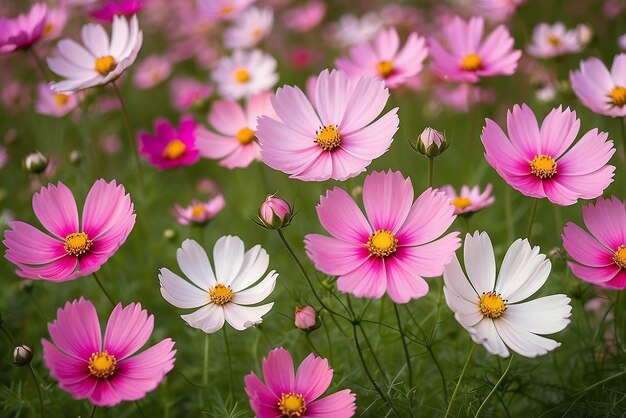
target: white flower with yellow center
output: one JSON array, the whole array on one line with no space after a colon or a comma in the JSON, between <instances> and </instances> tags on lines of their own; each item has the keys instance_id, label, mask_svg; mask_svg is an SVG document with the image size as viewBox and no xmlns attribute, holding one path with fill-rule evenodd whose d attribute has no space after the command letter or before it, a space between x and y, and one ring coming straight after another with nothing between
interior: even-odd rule
<instances>
[{"instance_id":1,"label":"white flower with yellow center","mask_svg":"<svg viewBox=\"0 0 626 418\"><path fill-rule=\"evenodd\" d=\"M63 81L50 83L50 89L56 93L71 93L92 87L106 84L117 79L135 60L142 45L143 35L138 26L137 16L133 16L129 22L124 16L115 16L112 25L112 31L110 39L102 25L96 24L88 24L83 26L81 30L82 45L70 39L62 39L57 45L55 55L47 59L48 65L53 72L65 78Z\"/></svg>"},{"instance_id":2,"label":"white flower with yellow center","mask_svg":"<svg viewBox=\"0 0 626 418\"><path fill-rule=\"evenodd\" d=\"M476 231L473 236L467 233L464 245L464 257L466 276L456 257L446 267L443 275L444 283L444 292L447 304L454 313L457 320L470 334L475 343L482 344L489 353L505 357L509 356L508 348L525 357L534 357L543 355L560 346L559 342L540 336L561 331L569 324L571 312L570 299L565 295L561 294L542 297L531 301L522 302L541 288L546 281L551 269L551 264L545 255L539 253L539 247L531 247L527 239L519 239L510 246L505 256L497 278L494 253L491 241L487 233Z\"/></svg>"},{"instance_id":3,"label":"white flower with yellow center","mask_svg":"<svg viewBox=\"0 0 626 418\"><path fill-rule=\"evenodd\" d=\"M276 71L277 63L273 57L255 49L249 52L238 50L234 51L233 56L227 56L220 59L212 75L212 77L216 84L220 95L226 98L239 99L258 93L269 90L275 85L278 80L278 75Z\"/></svg>"},{"instance_id":4,"label":"white flower with yellow center","mask_svg":"<svg viewBox=\"0 0 626 418\"><path fill-rule=\"evenodd\" d=\"M272 308L273 303L257 305L269 296L274 288L278 274L273 269L261 280L269 265L269 256L261 246L257 245L244 253L244 242L237 236L223 236L215 244L213 254L215 269L214 273L206 252L195 240L186 239L177 252L177 260L180 268L191 283L166 268L161 268L159 276L162 296L171 304L180 308L201 308L192 313L180 316L191 326L200 329L207 333L214 333L221 329L225 321L238 330L243 330L261 322L263 316Z\"/></svg>"},{"instance_id":5,"label":"white flower with yellow center","mask_svg":"<svg viewBox=\"0 0 626 418\"><path fill-rule=\"evenodd\" d=\"M227 47L231 49L244 48L250 48L255 46L269 34L272 28L274 19L272 10L269 8L260 8L252 7L241 13L235 20L233 25L224 32L224 42Z\"/></svg>"}]
</instances>

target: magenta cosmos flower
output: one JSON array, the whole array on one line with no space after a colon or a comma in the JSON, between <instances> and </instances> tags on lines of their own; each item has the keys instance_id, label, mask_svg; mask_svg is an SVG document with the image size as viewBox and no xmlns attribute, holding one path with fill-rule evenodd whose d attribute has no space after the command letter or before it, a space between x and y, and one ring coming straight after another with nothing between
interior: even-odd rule
<instances>
[{"instance_id":1,"label":"magenta cosmos flower","mask_svg":"<svg viewBox=\"0 0 626 418\"><path fill-rule=\"evenodd\" d=\"M439 76L445 79L475 83L479 81L481 77L504 75L512 75L516 70L518 62L522 54L520 50L514 50L514 40L504 25L497 26L483 41L484 27L484 19L480 17L473 17L467 22L458 17L454 17L450 23L443 28L444 43L448 48L447 51L436 38L429 38L430 53L434 61L432 69Z\"/></svg>"},{"instance_id":2,"label":"magenta cosmos flower","mask_svg":"<svg viewBox=\"0 0 626 418\"><path fill-rule=\"evenodd\" d=\"M342 390L326 397L318 399L328 388L332 380L333 372L329 365L327 360L316 356L312 353L304 359L295 374L293 361L289 352L282 348L277 348L269 352L268 357L263 359L262 367L265 384L253 371L245 377L245 390L250 399L250 405L257 418L275 418L279 417L298 418L348 418L354 416L356 410L355 401L355 395L348 389Z\"/></svg>"},{"instance_id":3,"label":"magenta cosmos flower","mask_svg":"<svg viewBox=\"0 0 626 418\"><path fill-rule=\"evenodd\" d=\"M425 38L419 36L415 33L410 34L404 46L400 49L400 40L396 28L380 29L372 43L359 43L351 48L348 57L337 59L336 67L346 72L350 77L369 75L384 80L387 87L392 88L398 87L408 80L414 77L422 70L424 61L428 55L428 51L425 45Z\"/></svg>"},{"instance_id":4,"label":"magenta cosmos flower","mask_svg":"<svg viewBox=\"0 0 626 418\"><path fill-rule=\"evenodd\" d=\"M575 204L578 199L592 199L600 196L606 187L611 183L615 167L607 164L615 151L612 141L607 140L608 134L594 129L587 132L576 144L572 146L580 127L580 121L570 109L555 108L546 117L539 128L534 112L524 103L521 107L517 105L507 115L508 138L494 121L487 119L481 137L485 150L485 157L489 163L510 186L527 196L537 198L547 197L552 203L565 206Z\"/></svg>"},{"instance_id":5,"label":"magenta cosmos flower","mask_svg":"<svg viewBox=\"0 0 626 418\"><path fill-rule=\"evenodd\" d=\"M8 222L10 229L5 232L3 244L7 247L5 258L20 268L15 272L18 276L29 279L40 279L58 282L71 280L88 275L98 270L117 250L124 243L135 223L134 205L122 185L117 185L114 179L109 183L101 179L95 182L88 194L84 205L82 219L80 223L75 199L70 190L62 183L42 187L41 191L33 196L32 203L35 214L41 223L53 236L47 234L26 223L19 221Z\"/></svg>"},{"instance_id":6,"label":"magenta cosmos flower","mask_svg":"<svg viewBox=\"0 0 626 418\"><path fill-rule=\"evenodd\" d=\"M376 158L380 157L390 146L399 123L396 107L374 122L375 118L383 111L390 93L382 81L369 77L350 79L344 72L323 70L316 82L314 105L298 87L284 86L278 89L272 103L280 122L267 117L261 117L258 122L257 134L260 144L262 161L269 166L288 174L293 178L308 181L323 181L331 178L341 181L359 174Z\"/></svg>"},{"instance_id":7,"label":"magenta cosmos flower","mask_svg":"<svg viewBox=\"0 0 626 418\"><path fill-rule=\"evenodd\" d=\"M575 276L587 282L611 289L626 289L626 209L623 202L616 197L609 199L599 198L595 205L591 204L582 209L583 222L589 232L571 222L567 224L563 231L562 238L565 249L575 261L567 263Z\"/></svg>"},{"instance_id":8,"label":"magenta cosmos flower","mask_svg":"<svg viewBox=\"0 0 626 418\"><path fill-rule=\"evenodd\" d=\"M196 146L196 138L195 133L196 125L192 117L188 116L182 118L178 129L175 129L166 119L158 118L154 125L155 136L145 133L141 133L140 138L141 146L140 153L145 156L150 163L162 170L194 164L199 158L200 153Z\"/></svg>"},{"instance_id":9,"label":"magenta cosmos flower","mask_svg":"<svg viewBox=\"0 0 626 418\"><path fill-rule=\"evenodd\" d=\"M598 58L592 58L582 61L579 70L575 70L570 73L570 77L572 88L579 99L584 105L596 113L612 117L622 117L626 116L626 54L621 54L615 56L610 72L607 68Z\"/></svg>"},{"instance_id":10,"label":"magenta cosmos flower","mask_svg":"<svg viewBox=\"0 0 626 418\"><path fill-rule=\"evenodd\" d=\"M48 9L46 5L42 3L36 3L31 9L28 14L21 14L14 18L10 19L0 17L0 54L12 52L16 50L28 48L36 42L43 36L46 26Z\"/></svg>"},{"instance_id":11,"label":"magenta cosmos flower","mask_svg":"<svg viewBox=\"0 0 626 418\"><path fill-rule=\"evenodd\" d=\"M405 179L401 172L384 172L375 172L366 177L363 189L363 201L367 219L347 192L337 187L322 196L317 211L321 224L332 236L310 234L305 237L305 245L308 256L319 270L327 274L340 277L337 282L339 291L351 293L357 297L380 298L386 292L395 303L407 303L410 299L424 296L428 291L428 285L422 277L436 277L441 275L445 267L461 244L456 231L439 238L449 227L455 219L454 208L445 194L429 188L413 202L414 193L410 178Z\"/></svg>"},{"instance_id":12,"label":"magenta cosmos flower","mask_svg":"<svg viewBox=\"0 0 626 418\"><path fill-rule=\"evenodd\" d=\"M112 23L114 16L125 16L130 17L136 14L142 10L143 6L142 2L139 0L111 0L106 2L101 6L91 11L89 14L92 18L105 22Z\"/></svg>"},{"instance_id":13,"label":"magenta cosmos flower","mask_svg":"<svg viewBox=\"0 0 626 418\"><path fill-rule=\"evenodd\" d=\"M131 303L123 309L120 302L112 311L107 324L103 341L98 315L92 302L82 299L64 304L64 308L59 308L54 322L47 325L52 342L42 338L44 361L54 379L58 382L60 387L77 399L87 399L96 406L112 406L124 401L140 400L157 387L164 377L174 367L175 357L174 342L169 338L163 340L140 353L133 356L149 339L153 331L154 317L143 310L140 303Z\"/></svg>"}]
</instances>

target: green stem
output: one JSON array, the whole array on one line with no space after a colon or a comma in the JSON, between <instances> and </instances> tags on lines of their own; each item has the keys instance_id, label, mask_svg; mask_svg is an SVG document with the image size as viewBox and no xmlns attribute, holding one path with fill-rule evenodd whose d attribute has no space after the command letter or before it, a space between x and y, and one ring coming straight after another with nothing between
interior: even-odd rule
<instances>
[{"instance_id":1,"label":"green stem","mask_svg":"<svg viewBox=\"0 0 626 418\"><path fill-rule=\"evenodd\" d=\"M442 386L444 394L444 399L447 404L448 400L448 395L446 379L441 366L435 355L431 345L427 345L426 348L430 355L435 365L438 370L442 382Z\"/></svg>"},{"instance_id":2,"label":"green stem","mask_svg":"<svg viewBox=\"0 0 626 418\"><path fill-rule=\"evenodd\" d=\"M428 160L428 182L427 187L429 188L433 186L434 165L434 159L433 157L429 157Z\"/></svg>"},{"instance_id":3,"label":"green stem","mask_svg":"<svg viewBox=\"0 0 626 418\"><path fill-rule=\"evenodd\" d=\"M367 346L376 365L381 374L384 383L388 385L386 374L378 357L364 329L359 322L359 328L363 336Z\"/></svg>"},{"instance_id":4,"label":"green stem","mask_svg":"<svg viewBox=\"0 0 626 418\"><path fill-rule=\"evenodd\" d=\"M29 364L29 369L33 378L34 383L38 394L39 400L41 417L44 418L44 409L43 396L41 390L41 388L34 369L32 365L32 363Z\"/></svg>"},{"instance_id":5,"label":"green stem","mask_svg":"<svg viewBox=\"0 0 626 418\"><path fill-rule=\"evenodd\" d=\"M232 360L230 350L230 348L227 335L226 327L223 327L223 332L225 345L227 354L228 362L229 378L229 382L231 398L234 403L234 386L233 381Z\"/></svg>"},{"instance_id":6,"label":"green stem","mask_svg":"<svg viewBox=\"0 0 626 418\"><path fill-rule=\"evenodd\" d=\"M501 383L503 381L509 370L514 356L515 355L511 353L507 366L505 370L490 392L480 406L477 412L474 417L475 418L479 417L481 413L486 406L489 400L493 395Z\"/></svg>"},{"instance_id":7,"label":"green stem","mask_svg":"<svg viewBox=\"0 0 626 418\"><path fill-rule=\"evenodd\" d=\"M460 375L458 379L448 405L444 418L447 418L450 414L452 406L457 395L460 384L462 380L470 362L474 352L476 348L476 344L472 343L471 347Z\"/></svg>"},{"instance_id":8,"label":"green stem","mask_svg":"<svg viewBox=\"0 0 626 418\"><path fill-rule=\"evenodd\" d=\"M205 334L204 347L203 368L203 372L202 377L203 387L206 388L208 387L208 378L209 372L208 368L209 364L209 333Z\"/></svg>"},{"instance_id":9,"label":"green stem","mask_svg":"<svg viewBox=\"0 0 626 418\"><path fill-rule=\"evenodd\" d=\"M143 176L141 168L141 163L137 147L135 133L131 121L129 112L120 90L115 82L110 82L121 105L123 117L126 127L129 139L129 146L131 147L135 162L137 173L139 179L140 185L143 189Z\"/></svg>"},{"instance_id":10,"label":"green stem","mask_svg":"<svg viewBox=\"0 0 626 418\"><path fill-rule=\"evenodd\" d=\"M539 199L535 198L534 197L533 202L531 208L528 225L527 230L527 234L526 236L529 241L531 240L533 224L535 219L536 214L538 205L539 203Z\"/></svg>"},{"instance_id":11,"label":"green stem","mask_svg":"<svg viewBox=\"0 0 626 418\"><path fill-rule=\"evenodd\" d=\"M93 418L95 416L96 408L97 408L96 405L92 405L91 413L90 414L90 418Z\"/></svg>"},{"instance_id":12,"label":"green stem","mask_svg":"<svg viewBox=\"0 0 626 418\"><path fill-rule=\"evenodd\" d=\"M47 82L51 80L50 79L47 67L43 62L39 55L37 53L33 46L26 49L26 50L34 59L36 63L38 69L41 74L42 78Z\"/></svg>"},{"instance_id":13,"label":"green stem","mask_svg":"<svg viewBox=\"0 0 626 418\"><path fill-rule=\"evenodd\" d=\"M99 278L96 273L97 272L92 272L93 276L98 285L112 306L115 307L115 304L113 300L101 282Z\"/></svg>"},{"instance_id":14,"label":"green stem","mask_svg":"<svg viewBox=\"0 0 626 418\"><path fill-rule=\"evenodd\" d=\"M398 309L395 303L393 305L398 327L402 342L407 368L409 388L413 388L413 375L410 357L408 350L405 334L402 327L401 320Z\"/></svg>"},{"instance_id":15,"label":"green stem","mask_svg":"<svg viewBox=\"0 0 626 418\"><path fill-rule=\"evenodd\" d=\"M620 124L621 128L622 146L622 150L624 158L624 163L626 166L626 116L621 118L621 122Z\"/></svg>"}]
</instances>

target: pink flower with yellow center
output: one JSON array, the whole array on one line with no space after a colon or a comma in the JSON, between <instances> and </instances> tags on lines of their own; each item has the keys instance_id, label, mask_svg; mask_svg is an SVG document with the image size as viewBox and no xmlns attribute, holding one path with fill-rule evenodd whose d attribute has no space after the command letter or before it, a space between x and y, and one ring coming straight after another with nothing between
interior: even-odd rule
<instances>
[{"instance_id":1,"label":"pink flower with yellow center","mask_svg":"<svg viewBox=\"0 0 626 418\"><path fill-rule=\"evenodd\" d=\"M216 216L225 206L225 200L223 194L219 193L217 195L205 202L194 199L191 204L186 207L182 207L178 204L174 205L173 212L175 218L178 223L182 225L203 225Z\"/></svg>"},{"instance_id":2,"label":"pink flower with yellow center","mask_svg":"<svg viewBox=\"0 0 626 418\"><path fill-rule=\"evenodd\" d=\"M458 195L455 190L451 185L447 185L440 188L451 200L451 204L454 206L456 215L471 214L490 206L495 202L495 197L491 195L493 187L492 184L488 184L482 193L479 186L477 185L471 188L466 185L462 186Z\"/></svg>"},{"instance_id":3,"label":"pink flower with yellow center","mask_svg":"<svg viewBox=\"0 0 626 418\"><path fill-rule=\"evenodd\" d=\"M622 117L626 116L626 54L624 53L615 56L610 70L597 58L593 57L581 62L579 70L570 71L570 78L572 89L580 101L591 110L596 113L612 117Z\"/></svg>"},{"instance_id":4,"label":"pink flower with yellow center","mask_svg":"<svg viewBox=\"0 0 626 418\"><path fill-rule=\"evenodd\" d=\"M146 157L151 164L163 170L194 164L199 158L199 151L196 146L196 138L195 133L196 125L192 117L186 116L181 119L178 129L175 129L166 119L157 119L154 126L155 134L154 136L147 133L140 133L140 142L141 144L140 153Z\"/></svg>"},{"instance_id":5,"label":"pink flower with yellow center","mask_svg":"<svg viewBox=\"0 0 626 418\"><path fill-rule=\"evenodd\" d=\"M233 19L257 0L199 0L197 3L200 10L208 17L213 20L225 20L227 21Z\"/></svg>"},{"instance_id":6,"label":"pink flower with yellow center","mask_svg":"<svg viewBox=\"0 0 626 418\"><path fill-rule=\"evenodd\" d=\"M44 83L39 83L37 90L38 94L37 101L35 105L36 111L41 114L57 117L62 117L74 110L78 104L77 94L53 93L50 89L48 85Z\"/></svg>"},{"instance_id":7,"label":"pink flower with yellow center","mask_svg":"<svg viewBox=\"0 0 626 418\"><path fill-rule=\"evenodd\" d=\"M45 30L47 19L48 7L43 3L36 3L27 14L21 14L14 18L8 19L0 16L0 54L4 54L29 47L41 39Z\"/></svg>"}]
</instances>

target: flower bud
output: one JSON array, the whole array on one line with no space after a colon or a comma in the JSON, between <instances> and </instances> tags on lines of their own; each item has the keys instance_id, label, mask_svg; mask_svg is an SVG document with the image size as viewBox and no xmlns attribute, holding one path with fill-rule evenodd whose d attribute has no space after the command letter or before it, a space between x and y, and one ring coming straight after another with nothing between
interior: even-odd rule
<instances>
[{"instance_id":1,"label":"flower bud","mask_svg":"<svg viewBox=\"0 0 626 418\"><path fill-rule=\"evenodd\" d=\"M300 329L305 330L313 330L317 323L317 314L314 308L310 306L305 306L303 307L296 307L295 312L295 326Z\"/></svg>"},{"instance_id":2,"label":"flower bud","mask_svg":"<svg viewBox=\"0 0 626 418\"><path fill-rule=\"evenodd\" d=\"M43 173L46 169L48 165L48 159L41 152L37 151L28 155L27 155L23 162L23 166L26 171L32 174L39 174Z\"/></svg>"},{"instance_id":3,"label":"flower bud","mask_svg":"<svg viewBox=\"0 0 626 418\"><path fill-rule=\"evenodd\" d=\"M169 241L174 241L176 238L177 234L175 230L171 229L165 229L163 233L163 237Z\"/></svg>"},{"instance_id":4,"label":"flower bud","mask_svg":"<svg viewBox=\"0 0 626 418\"><path fill-rule=\"evenodd\" d=\"M583 46L589 44L593 38L594 35L593 30L589 25L585 24L578 24L575 29L578 40Z\"/></svg>"},{"instance_id":5,"label":"flower bud","mask_svg":"<svg viewBox=\"0 0 626 418\"><path fill-rule=\"evenodd\" d=\"M444 134L432 128L428 127L417 137L416 143L410 142L410 144L414 150L421 154L431 158L437 157L445 152L449 145Z\"/></svg>"},{"instance_id":6,"label":"flower bud","mask_svg":"<svg viewBox=\"0 0 626 418\"><path fill-rule=\"evenodd\" d=\"M26 345L20 345L15 348L13 354L14 361L13 365L18 367L22 367L28 365L31 361L33 357L33 353L31 348Z\"/></svg>"},{"instance_id":7,"label":"flower bud","mask_svg":"<svg viewBox=\"0 0 626 418\"><path fill-rule=\"evenodd\" d=\"M279 229L288 226L292 217L292 208L286 201L275 195L268 195L264 202L260 207L258 213L259 219L264 226L269 229Z\"/></svg>"},{"instance_id":8,"label":"flower bud","mask_svg":"<svg viewBox=\"0 0 626 418\"><path fill-rule=\"evenodd\" d=\"M68 159L70 163L76 166L80 164L82 162L83 158L83 154L81 151L77 150L72 150L68 155Z\"/></svg>"}]
</instances>

